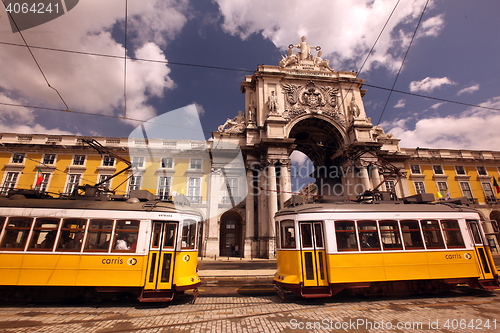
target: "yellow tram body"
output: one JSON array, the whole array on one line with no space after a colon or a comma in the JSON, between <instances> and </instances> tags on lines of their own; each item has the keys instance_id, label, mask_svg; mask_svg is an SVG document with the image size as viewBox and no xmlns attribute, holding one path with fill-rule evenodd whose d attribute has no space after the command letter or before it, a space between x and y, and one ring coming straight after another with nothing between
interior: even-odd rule
<instances>
[{"instance_id":1,"label":"yellow tram body","mask_svg":"<svg viewBox=\"0 0 500 333\"><path fill-rule=\"evenodd\" d=\"M99 292L129 292L138 296L140 301L169 301L178 293L198 287L201 282L197 273L198 249L202 217L200 213L195 210L168 202L140 202L45 199L12 199L2 198L0 202L0 290L12 287L79 287L92 288ZM77 249L65 248L63 240L64 235L71 243L79 232L83 235ZM118 249L119 235L122 230L130 245L124 249ZM52 233L57 236L47 248L43 248L42 238ZM97 248L98 240L106 245Z\"/></svg>"},{"instance_id":2,"label":"yellow tram body","mask_svg":"<svg viewBox=\"0 0 500 333\"><path fill-rule=\"evenodd\" d=\"M280 294L289 291L308 297L328 297L346 289L361 293L396 293L410 291L427 291L449 288L461 283L466 283L475 288L499 288L499 276L480 224L480 215L468 207L455 208L443 205L363 204L341 204L309 204L282 209L276 216L277 244L277 271L274 277L274 282ZM370 236L374 245L364 242Z\"/></svg>"}]
</instances>

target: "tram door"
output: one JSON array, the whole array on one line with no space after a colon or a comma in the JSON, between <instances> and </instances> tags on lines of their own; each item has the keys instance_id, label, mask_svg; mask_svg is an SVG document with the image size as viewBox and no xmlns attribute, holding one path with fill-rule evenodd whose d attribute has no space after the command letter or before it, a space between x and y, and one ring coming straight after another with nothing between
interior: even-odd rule
<instances>
[{"instance_id":1,"label":"tram door","mask_svg":"<svg viewBox=\"0 0 500 333\"><path fill-rule=\"evenodd\" d=\"M324 243L323 222L318 221L316 222L299 222L300 234L300 242L303 282L305 287L328 286L327 272L326 267L326 253Z\"/></svg>"},{"instance_id":2,"label":"tram door","mask_svg":"<svg viewBox=\"0 0 500 333\"><path fill-rule=\"evenodd\" d=\"M146 276L145 290L166 290L172 288L173 273L174 269L175 248L178 223L174 222L163 222L153 221L152 230L152 237L150 246Z\"/></svg>"},{"instance_id":3,"label":"tram door","mask_svg":"<svg viewBox=\"0 0 500 333\"><path fill-rule=\"evenodd\" d=\"M483 279L493 279L493 274L491 268L491 264L489 261L488 255L485 248L486 242L483 238L479 224L479 222L475 220L467 220L467 223L470 235L474 242L475 251L478 258L481 273Z\"/></svg>"}]
</instances>

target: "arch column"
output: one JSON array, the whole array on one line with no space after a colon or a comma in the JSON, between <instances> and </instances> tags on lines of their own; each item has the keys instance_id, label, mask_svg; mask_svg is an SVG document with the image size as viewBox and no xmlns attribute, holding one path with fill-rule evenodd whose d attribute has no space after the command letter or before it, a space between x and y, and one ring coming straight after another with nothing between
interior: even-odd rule
<instances>
[{"instance_id":1,"label":"arch column","mask_svg":"<svg viewBox=\"0 0 500 333\"><path fill-rule=\"evenodd\" d=\"M278 210L278 200L277 185L275 160L270 160L267 169L267 176L268 186L267 190L268 208L269 208L267 221L268 227L268 234L266 235L269 239L267 251L267 258L274 258L275 248L275 231L274 216Z\"/></svg>"},{"instance_id":2,"label":"arch column","mask_svg":"<svg viewBox=\"0 0 500 333\"><path fill-rule=\"evenodd\" d=\"M250 258L254 257L253 252L253 240L255 236L254 223L254 201L253 176L253 172L251 169L247 169L246 175L247 181L248 191L245 202L246 206L245 213L245 233L244 246L243 253L245 258Z\"/></svg>"},{"instance_id":3,"label":"arch column","mask_svg":"<svg viewBox=\"0 0 500 333\"><path fill-rule=\"evenodd\" d=\"M285 160L281 160L280 175L280 190L281 188L280 197L280 209L283 208L286 201L291 198L292 194L291 195L292 188L291 188L290 165L290 161L291 160L287 159Z\"/></svg>"}]
</instances>

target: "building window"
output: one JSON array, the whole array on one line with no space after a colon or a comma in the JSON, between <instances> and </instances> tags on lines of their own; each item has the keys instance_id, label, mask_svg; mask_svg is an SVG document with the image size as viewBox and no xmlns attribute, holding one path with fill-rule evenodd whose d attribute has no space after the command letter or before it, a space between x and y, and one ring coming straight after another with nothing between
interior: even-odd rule
<instances>
[{"instance_id":1,"label":"building window","mask_svg":"<svg viewBox=\"0 0 500 333\"><path fill-rule=\"evenodd\" d=\"M99 178L98 183L102 185L99 185L108 191L111 185L110 184L111 181L108 179L112 177L112 175L100 175Z\"/></svg>"},{"instance_id":2,"label":"building window","mask_svg":"<svg viewBox=\"0 0 500 333\"><path fill-rule=\"evenodd\" d=\"M491 183L487 182L482 182L482 185L485 196L486 202L488 204L497 203L497 200L495 195L492 189Z\"/></svg>"},{"instance_id":3,"label":"building window","mask_svg":"<svg viewBox=\"0 0 500 333\"><path fill-rule=\"evenodd\" d=\"M68 177L68 181L66 189L66 194L68 195L72 195L76 194L80 181L81 174L69 174Z\"/></svg>"},{"instance_id":4,"label":"building window","mask_svg":"<svg viewBox=\"0 0 500 333\"><path fill-rule=\"evenodd\" d=\"M129 181L129 193L133 190L140 190L141 188L141 186L142 176L132 176Z\"/></svg>"},{"instance_id":5,"label":"building window","mask_svg":"<svg viewBox=\"0 0 500 333\"><path fill-rule=\"evenodd\" d=\"M14 153L12 159L12 163L20 164L24 163L24 159L25 155L24 153Z\"/></svg>"},{"instance_id":6,"label":"building window","mask_svg":"<svg viewBox=\"0 0 500 333\"><path fill-rule=\"evenodd\" d=\"M457 175L466 175L466 174L465 170L463 166L455 166L455 168Z\"/></svg>"},{"instance_id":7,"label":"building window","mask_svg":"<svg viewBox=\"0 0 500 333\"><path fill-rule=\"evenodd\" d=\"M446 182L437 182L437 187L439 192L443 195L445 195L448 189L447 184Z\"/></svg>"},{"instance_id":8,"label":"building window","mask_svg":"<svg viewBox=\"0 0 500 333\"><path fill-rule=\"evenodd\" d=\"M173 158L162 158L161 163L161 168L173 168Z\"/></svg>"},{"instance_id":9,"label":"building window","mask_svg":"<svg viewBox=\"0 0 500 333\"><path fill-rule=\"evenodd\" d=\"M133 157L132 164L133 167L138 168L143 168L144 166L145 158L143 157Z\"/></svg>"},{"instance_id":10,"label":"building window","mask_svg":"<svg viewBox=\"0 0 500 333\"><path fill-rule=\"evenodd\" d=\"M188 199L189 199L191 203L201 203L201 178L189 178L188 187Z\"/></svg>"},{"instance_id":11,"label":"building window","mask_svg":"<svg viewBox=\"0 0 500 333\"><path fill-rule=\"evenodd\" d=\"M239 201L238 192L238 178L227 178L227 195L223 197L223 203L230 203L233 201Z\"/></svg>"},{"instance_id":12,"label":"building window","mask_svg":"<svg viewBox=\"0 0 500 333\"><path fill-rule=\"evenodd\" d=\"M395 192L395 184L393 180L388 180L386 182L385 181L386 191L393 192Z\"/></svg>"},{"instance_id":13,"label":"building window","mask_svg":"<svg viewBox=\"0 0 500 333\"><path fill-rule=\"evenodd\" d=\"M484 176L488 175L487 174L486 168L483 166L478 166L477 169L478 174Z\"/></svg>"},{"instance_id":14,"label":"building window","mask_svg":"<svg viewBox=\"0 0 500 333\"><path fill-rule=\"evenodd\" d=\"M191 159L190 164L190 169L201 170L202 168L202 159Z\"/></svg>"},{"instance_id":15,"label":"building window","mask_svg":"<svg viewBox=\"0 0 500 333\"><path fill-rule=\"evenodd\" d=\"M411 173L414 174L421 174L420 166L418 165L410 165Z\"/></svg>"},{"instance_id":16,"label":"building window","mask_svg":"<svg viewBox=\"0 0 500 333\"><path fill-rule=\"evenodd\" d=\"M16 185L19 173L17 172L7 172L2 189L1 193L7 193L10 189L14 189Z\"/></svg>"},{"instance_id":17,"label":"building window","mask_svg":"<svg viewBox=\"0 0 500 333\"><path fill-rule=\"evenodd\" d=\"M56 155L54 154L45 154L43 158L43 164L49 165L53 165L55 162Z\"/></svg>"},{"instance_id":18,"label":"building window","mask_svg":"<svg viewBox=\"0 0 500 333\"><path fill-rule=\"evenodd\" d=\"M435 165L433 166L434 174L439 175L445 174L444 173L443 169L441 165Z\"/></svg>"},{"instance_id":19,"label":"building window","mask_svg":"<svg viewBox=\"0 0 500 333\"><path fill-rule=\"evenodd\" d=\"M171 177L160 176L158 182L158 186L157 195L160 200L168 200L170 197L170 191Z\"/></svg>"},{"instance_id":20,"label":"building window","mask_svg":"<svg viewBox=\"0 0 500 333\"><path fill-rule=\"evenodd\" d=\"M460 182L460 186L462 191L463 196L464 196L469 199L470 203L474 203L475 199L474 201L473 195L468 182Z\"/></svg>"},{"instance_id":21,"label":"building window","mask_svg":"<svg viewBox=\"0 0 500 333\"><path fill-rule=\"evenodd\" d=\"M46 191L48 187L49 177L50 179L50 173L43 173L43 179L42 183L41 183L37 186L35 186L35 189L41 192Z\"/></svg>"},{"instance_id":22,"label":"building window","mask_svg":"<svg viewBox=\"0 0 500 333\"><path fill-rule=\"evenodd\" d=\"M103 157L102 165L105 166L111 167L114 166L115 160L116 159L112 156L111 156L108 155Z\"/></svg>"},{"instance_id":23,"label":"building window","mask_svg":"<svg viewBox=\"0 0 500 333\"><path fill-rule=\"evenodd\" d=\"M77 165L81 166L85 164L85 155L75 155L73 159L73 165Z\"/></svg>"},{"instance_id":24,"label":"building window","mask_svg":"<svg viewBox=\"0 0 500 333\"><path fill-rule=\"evenodd\" d=\"M415 190L417 194L424 193L426 192L424 184L424 182L414 182L415 188Z\"/></svg>"}]
</instances>

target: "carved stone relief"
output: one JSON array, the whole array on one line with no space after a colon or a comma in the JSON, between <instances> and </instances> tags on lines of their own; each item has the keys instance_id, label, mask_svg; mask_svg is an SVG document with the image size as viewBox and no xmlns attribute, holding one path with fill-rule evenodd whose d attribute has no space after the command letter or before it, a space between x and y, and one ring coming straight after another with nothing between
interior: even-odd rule
<instances>
[{"instance_id":1,"label":"carved stone relief","mask_svg":"<svg viewBox=\"0 0 500 333\"><path fill-rule=\"evenodd\" d=\"M306 113L323 114L333 118L343 125L345 125L345 117L342 113L338 111L338 106L339 90L330 86L318 86L312 81L308 81L307 85L303 85L288 83L282 83L283 91L285 95L285 110L282 115L286 119L291 119Z\"/></svg>"}]
</instances>

